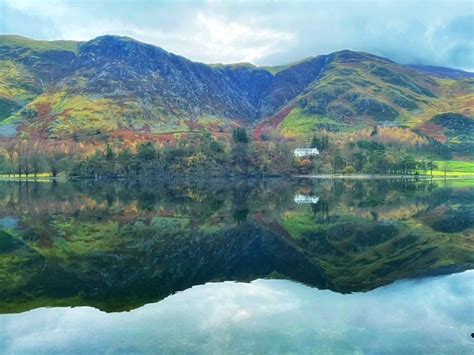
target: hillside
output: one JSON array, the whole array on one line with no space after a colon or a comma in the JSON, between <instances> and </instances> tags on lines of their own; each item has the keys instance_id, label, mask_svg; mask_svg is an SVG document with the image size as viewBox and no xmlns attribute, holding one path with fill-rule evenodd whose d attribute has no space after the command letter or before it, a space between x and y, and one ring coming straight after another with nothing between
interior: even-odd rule
<instances>
[{"instance_id":1,"label":"hillside","mask_svg":"<svg viewBox=\"0 0 474 355\"><path fill-rule=\"evenodd\" d=\"M472 73L452 69L423 66L406 66L366 53L346 50L304 59L293 64L261 68L245 63L230 65L210 65L194 62L155 46L143 43L127 37L103 36L87 42L59 41L37 41L17 36L0 36L0 137L11 138L19 134L39 140L79 138L105 134L121 139L131 135L136 138L154 139L157 135L182 133L206 130L219 134L228 132L238 125L254 128L257 137L277 131L287 138L306 140L314 131L323 129L333 132L349 132L378 125L384 127L406 127L464 154L472 152L472 143L465 131L461 134L448 122L435 119L438 114L460 114L466 121L466 127L471 127L474 103L474 79Z\"/></svg>"},{"instance_id":2,"label":"hillside","mask_svg":"<svg viewBox=\"0 0 474 355\"><path fill-rule=\"evenodd\" d=\"M284 114L273 114L269 111L270 118L264 121L261 128L280 127L288 136L310 134L315 130L323 128L332 131L349 131L369 125L396 126L415 128L430 120L435 114L445 112L458 112L472 117L474 81L467 72L465 77L458 78L431 76L424 72L415 70L410 67L397 64L387 59L360 52L342 51L325 56L314 58L278 73L275 77L287 75L289 71L300 72L299 66L314 64L313 74L315 79L310 81L298 94L285 101ZM438 140L437 132L430 136ZM280 90L289 86L284 82ZM431 132L425 132L429 137Z\"/></svg>"}]
</instances>

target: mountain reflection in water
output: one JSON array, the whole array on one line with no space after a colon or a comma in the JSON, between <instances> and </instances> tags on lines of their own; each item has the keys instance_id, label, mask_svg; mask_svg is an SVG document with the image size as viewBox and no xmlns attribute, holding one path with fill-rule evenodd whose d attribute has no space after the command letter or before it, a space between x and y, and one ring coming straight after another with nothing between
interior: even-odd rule
<instances>
[{"instance_id":1,"label":"mountain reflection in water","mask_svg":"<svg viewBox=\"0 0 474 355\"><path fill-rule=\"evenodd\" d=\"M328 289L338 293L368 291L404 278L456 272L473 268L474 188L461 182L283 180L191 181L140 183L115 182L35 183L0 183L0 313L15 313L46 306L90 306L109 312L134 309L197 285L219 281L249 281L265 278L288 279L321 289ZM295 196L317 198L316 203L297 203Z\"/></svg>"}]
</instances>

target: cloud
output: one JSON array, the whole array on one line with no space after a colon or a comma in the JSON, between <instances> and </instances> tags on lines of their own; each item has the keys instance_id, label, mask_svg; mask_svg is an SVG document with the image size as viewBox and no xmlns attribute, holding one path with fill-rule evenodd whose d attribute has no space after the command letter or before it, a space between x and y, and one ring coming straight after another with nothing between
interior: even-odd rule
<instances>
[{"instance_id":1,"label":"cloud","mask_svg":"<svg viewBox=\"0 0 474 355\"><path fill-rule=\"evenodd\" d=\"M48 1L20 0L4 0L1 10L0 32L24 35L36 38L87 40L102 34L127 35L162 47L170 51L203 62L233 62L248 61L261 65L283 64L309 56L345 49L364 50L388 57L402 63L418 63L458 67L470 70L474 69L474 8L471 0L440 0L436 1L416 0L391 1L387 0L288 1L217 1L123 0L118 3L110 0L92 1L52 0Z\"/></svg>"},{"instance_id":2,"label":"cloud","mask_svg":"<svg viewBox=\"0 0 474 355\"><path fill-rule=\"evenodd\" d=\"M240 22L209 12L204 12L198 11L195 24L196 33L192 38L191 44L195 47L199 47L205 52L203 54L210 62L218 52L220 62L234 62L243 61L256 63L270 55L278 53L281 48L294 39L294 35L289 32L274 30L263 27L255 20L248 24ZM193 56L193 52L188 54Z\"/></svg>"}]
</instances>

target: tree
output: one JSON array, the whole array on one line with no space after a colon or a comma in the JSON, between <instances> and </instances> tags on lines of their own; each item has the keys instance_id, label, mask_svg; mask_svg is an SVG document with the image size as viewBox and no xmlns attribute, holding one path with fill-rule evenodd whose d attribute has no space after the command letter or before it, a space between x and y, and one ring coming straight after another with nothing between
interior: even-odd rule
<instances>
[{"instance_id":1,"label":"tree","mask_svg":"<svg viewBox=\"0 0 474 355\"><path fill-rule=\"evenodd\" d=\"M320 137L315 134L313 136L311 143L311 148L316 148L320 151L322 151L326 150L329 146L329 137L327 133L326 132L322 134L321 135Z\"/></svg>"},{"instance_id":2,"label":"tree","mask_svg":"<svg viewBox=\"0 0 474 355\"><path fill-rule=\"evenodd\" d=\"M357 152L353 154L353 161L355 170L359 172L363 170L364 165L365 161L365 157L363 153L361 152Z\"/></svg>"},{"instance_id":3,"label":"tree","mask_svg":"<svg viewBox=\"0 0 474 355\"><path fill-rule=\"evenodd\" d=\"M430 171L431 178L433 175L433 170L437 168L437 166L434 162L430 160L430 161L427 162L427 167Z\"/></svg>"},{"instance_id":4,"label":"tree","mask_svg":"<svg viewBox=\"0 0 474 355\"><path fill-rule=\"evenodd\" d=\"M403 167L403 173L406 175L412 172L416 169L417 165L417 163L414 157L410 155L405 155L407 156L404 156L401 162L401 163Z\"/></svg>"},{"instance_id":5,"label":"tree","mask_svg":"<svg viewBox=\"0 0 474 355\"><path fill-rule=\"evenodd\" d=\"M105 159L109 161L114 159L115 158L115 154L110 145L108 144L107 143L105 154Z\"/></svg>"},{"instance_id":6,"label":"tree","mask_svg":"<svg viewBox=\"0 0 474 355\"><path fill-rule=\"evenodd\" d=\"M159 156L157 150L152 142L148 142L139 144L136 156L133 163L135 171L139 175L149 176L156 171L159 164L158 160Z\"/></svg>"},{"instance_id":7,"label":"tree","mask_svg":"<svg viewBox=\"0 0 474 355\"><path fill-rule=\"evenodd\" d=\"M247 145L246 143L238 143L240 144L235 144L232 148L231 152L232 158L232 163L239 173L244 173L244 174L248 173L249 161L249 156L248 152Z\"/></svg>"},{"instance_id":8,"label":"tree","mask_svg":"<svg viewBox=\"0 0 474 355\"><path fill-rule=\"evenodd\" d=\"M232 134L234 142L237 143L249 143L249 138L246 129L242 127L238 127L233 130L233 134Z\"/></svg>"},{"instance_id":9,"label":"tree","mask_svg":"<svg viewBox=\"0 0 474 355\"><path fill-rule=\"evenodd\" d=\"M9 168L8 171L8 175L14 174L15 167L18 156L15 143L14 141L9 141L5 146L5 150L7 154L8 164Z\"/></svg>"},{"instance_id":10,"label":"tree","mask_svg":"<svg viewBox=\"0 0 474 355\"><path fill-rule=\"evenodd\" d=\"M43 158L38 154L35 154L31 156L31 168L35 178L37 178L37 175L43 170L45 166Z\"/></svg>"},{"instance_id":11,"label":"tree","mask_svg":"<svg viewBox=\"0 0 474 355\"><path fill-rule=\"evenodd\" d=\"M444 179L446 179L447 175L448 167L448 163L445 162L443 165Z\"/></svg>"},{"instance_id":12,"label":"tree","mask_svg":"<svg viewBox=\"0 0 474 355\"><path fill-rule=\"evenodd\" d=\"M335 173L339 171L345 166L345 162L342 156L337 153L337 151L334 155L333 166L333 173Z\"/></svg>"},{"instance_id":13,"label":"tree","mask_svg":"<svg viewBox=\"0 0 474 355\"><path fill-rule=\"evenodd\" d=\"M344 168L343 173L344 174L354 174L356 171L354 167L350 165L348 165Z\"/></svg>"},{"instance_id":14,"label":"tree","mask_svg":"<svg viewBox=\"0 0 474 355\"><path fill-rule=\"evenodd\" d=\"M370 135L372 137L376 136L378 133L378 127L376 124L373 128L373 129Z\"/></svg>"},{"instance_id":15,"label":"tree","mask_svg":"<svg viewBox=\"0 0 474 355\"><path fill-rule=\"evenodd\" d=\"M45 157L46 163L50 172L52 177L54 178L58 176L60 172L61 160L65 155L65 154L58 151L54 151L52 152L51 152Z\"/></svg>"},{"instance_id":16,"label":"tree","mask_svg":"<svg viewBox=\"0 0 474 355\"><path fill-rule=\"evenodd\" d=\"M121 173L125 175L129 175L132 170L133 156L129 149L126 148L119 152L117 156L117 162Z\"/></svg>"},{"instance_id":17,"label":"tree","mask_svg":"<svg viewBox=\"0 0 474 355\"><path fill-rule=\"evenodd\" d=\"M310 159L304 158L306 159L298 160L298 167L301 173L308 174L311 172L312 168L312 162Z\"/></svg>"},{"instance_id":18,"label":"tree","mask_svg":"<svg viewBox=\"0 0 474 355\"><path fill-rule=\"evenodd\" d=\"M8 173L10 169L9 162L7 156L0 154L0 172L1 174Z\"/></svg>"},{"instance_id":19,"label":"tree","mask_svg":"<svg viewBox=\"0 0 474 355\"><path fill-rule=\"evenodd\" d=\"M154 146L151 142L145 142L147 143L143 143L139 144L137 154L138 159L144 162L147 162L153 160L157 158L157 154L156 150Z\"/></svg>"}]
</instances>

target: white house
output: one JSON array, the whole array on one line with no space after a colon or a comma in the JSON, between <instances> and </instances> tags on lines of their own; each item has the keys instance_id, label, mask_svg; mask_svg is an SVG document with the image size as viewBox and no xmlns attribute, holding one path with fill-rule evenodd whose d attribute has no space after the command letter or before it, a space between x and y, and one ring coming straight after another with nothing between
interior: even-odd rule
<instances>
[{"instance_id":1,"label":"white house","mask_svg":"<svg viewBox=\"0 0 474 355\"><path fill-rule=\"evenodd\" d=\"M297 157L317 156L319 155L319 150L316 148L298 148L294 150L294 156Z\"/></svg>"},{"instance_id":2,"label":"white house","mask_svg":"<svg viewBox=\"0 0 474 355\"><path fill-rule=\"evenodd\" d=\"M319 200L319 197L315 196L311 196L298 194L294 196L294 201L298 204L317 204Z\"/></svg>"}]
</instances>

